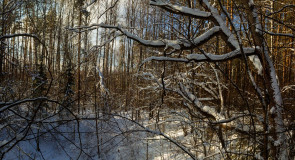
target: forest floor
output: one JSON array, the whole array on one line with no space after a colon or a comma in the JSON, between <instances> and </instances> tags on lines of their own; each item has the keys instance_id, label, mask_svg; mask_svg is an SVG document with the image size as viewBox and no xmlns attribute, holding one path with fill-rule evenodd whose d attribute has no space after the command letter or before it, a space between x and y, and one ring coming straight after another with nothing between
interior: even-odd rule
<instances>
[{"instance_id":1,"label":"forest floor","mask_svg":"<svg viewBox=\"0 0 295 160\"><path fill-rule=\"evenodd\" d=\"M119 114L126 118L111 116L107 116L100 118L96 126L95 114L89 113L82 116L79 122L75 120L61 121L56 117L47 120L37 127L33 127L29 135L15 147L5 155L4 159L8 160L25 159L65 160L68 159L82 159L121 160L151 159L155 160L172 159L178 160L185 159L190 159L181 149L162 136L146 132L146 129L155 130L155 128L160 128L160 132L164 133L176 142L180 142L187 147L192 143L190 138L191 134L189 133L185 135L183 125L184 120L177 119L177 117L169 118L162 114L160 120L157 124L154 119L149 119L148 114L141 113L141 120L135 121L147 128L143 129L129 119L131 114L127 112L122 112ZM99 148L100 156L98 153L98 145L99 143ZM199 159L203 157L203 155L199 155Z\"/></svg>"}]
</instances>

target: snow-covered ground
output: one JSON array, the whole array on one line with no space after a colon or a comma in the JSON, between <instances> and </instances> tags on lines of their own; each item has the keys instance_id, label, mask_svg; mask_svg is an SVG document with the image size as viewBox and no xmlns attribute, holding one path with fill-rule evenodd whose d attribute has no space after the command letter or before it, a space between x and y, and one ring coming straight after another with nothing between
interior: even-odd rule
<instances>
[{"instance_id":1,"label":"snow-covered ground","mask_svg":"<svg viewBox=\"0 0 295 160\"><path fill-rule=\"evenodd\" d=\"M151 159L157 160L168 159L175 159L179 160L184 159L190 159L188 155L184 153L181 149L162 136L146 132L146 129L158 131L158 127L164 133L176 142L180 142L188 147L190 146L191 142L189 142L189 134L185 137L183 129L177 119L161 118L157 126L154 119L149 120L148 114L141 114L141 120L136 124L130 118L130 113L120 113L122 117L118 116L101 116L98 121L98 125L96 125L95 115L91 114L83 115L78 126L78 121L75 120L61 121L56 117L48 119L41 124L32 125L32 129L26 137L26 139L20 142L11 150L5 154L4 159L8 160L23 159L36 159L55 160L78 159L91 159L114 160L120 159L124 160ZM4 141L10 136L0 136L0 141ZM2 129L1 134L7 134L7 129ZM145 126L147 128L141 128L138 124ZM39 152L38 150L37 144L39 144ZM100 156L98 153L98 147L99 148Z\"/></svg>"}]
</instances>

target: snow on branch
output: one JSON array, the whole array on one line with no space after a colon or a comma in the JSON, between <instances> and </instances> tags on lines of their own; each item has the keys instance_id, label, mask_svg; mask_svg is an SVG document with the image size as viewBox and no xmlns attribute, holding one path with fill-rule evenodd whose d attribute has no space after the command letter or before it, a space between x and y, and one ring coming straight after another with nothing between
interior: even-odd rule
<instances>
[{"instance_id":1,"label":"snow on branch","mask_svg":"<svg viewBox=\"0 0 295 160\"><path fill-rule=\"evenodd\" d=\"M221 16L217 9L212 6L207 0L203 0L203 4L204 3L206 8L210 11L212 15L213 21L216 24L214 25L220 26L221 29L223 34L223 37L230 46L230 47L234 49L238 49L239 48L239 44L235 36L229 29L226 25L225 21Z\"/></svg>"},{"instance_id":2,"label":"snow on branch","mask_svg":"<svg viewBox=\"0 0 295 160\"><path fill-rule=\"evenodd\" d=\"M149 4L163 8L171 12L175 12L185 14L196 17L201 17L210 20L214 22L216 26L210 29L196 38L191 40L182 39L172 40L167 39L151 40L147 40L143 39L132 33L128 31L121 26L120 25L116 26L104 24L103 23L99 24L93 24L89 26L82 26L70 29L74 31L79 32L86 30L90 30L98 27L118 30L123 34L129 38L134 40L143 45L150 47L173 48L174 50L187 49L192 49L203 44L209 40L216 35L220 33L224 39L232 49L239 49L239 44L235 36L228 28L225 23L225 20L222 18L217 9L210 5L208 1L206 0L203 1L206 6L205 6L210 12L201 11L197 9L193 9L181 6L165 3L161 0L152 0Z\"/></svg>"},{"instance_id":3,"label":"snow on branch","mask_svg":"<svg viewBox=\"0 0 295 160\"><path fill-rule=\"evenodd\" d=\"M285 92L289 90L295 91L295 85L287 85L289 86L285 86L282 88L282 92Z\"/></svg>"},{"instance_id":4,"label":"snow on branch","mask_svg":"<svg viewBox=\"0 0 295 160\"><path fill-rule=\"evenodd\" d=\"M241 133L248 134L250 131L248 126L246 125L242 125L235 121L243 117L250 116L256 116L252 114L242 114L227 118L219 112L213 107L207 106L202 104L199 99L194 94L189 91L188 87L185 86L181 83L179 84L180 88L177 93L192 104L199 112L209 118L209 117L213 119L209 122L213 125L225 125L230 129L236 130L237 131Z\"/></svg>"},{"instance_id":5,"label":"snow on branch","mask_svg":"<svg viewBox=\"0 0 295 160\"><path fill-rule=\"evenodd\" d=\"M258 44L258 45L263 47L263 51L262 53L266 63L268 72L268 80L270 83L270 93L272 97L272 102L270 108L270 112L271 116L274 121L274 122L271 127L274 127L275 133L275 137L272 145L276 148L277 152L276 159L288 159L287 152L287 146L286 144L287 140L287 136L285 132L285 125L283 115L283 102L280 87L278 83L277 78L276 70L270 57L266 43L266 41L262 38L263 36L262 23L261 25L260 19L258 15L257 8L256 9L254 2L253 4L249 4L250 12L252 15L251 17L250 15L251 21L256 22L255 27L255 31L256 32L252 31L257 37L261 37L261 39L257 39L263 41Z\"/></svg>"},{"instance_id":6,"label":"snow on branch","mask_svg":"<svg viewBox=\"0 0 295 160\"><path fill-rule=\"evenodd\" d=\"M153 56L146 58L142 63L142 64L146 63L150 61L165 61L180 62L185 62L185 63L189 62L189 60L184 58L176 58L161 56L156 57L158 56Z\"/></svg>"},{"instance_id":7,"label":"snow on branch","mask_svg":"<svg viewBox=\"0 0 295 160\"><path fill-rule=\"evenodd\" d=\"M141 88L143 89L145 89L152 88L154 90L157 88L163 88L162 83L160 83L158 79L152 74L147 72L142 72L144 73L140 74L141 77L146 80L153 81L159 86L157 87L155 87L149 86L145 88Z\"/></svg>"},{"instance_id":8,"label":"snow on branch","mask_svg":"<svg viewBox=\"0 0 295 160\"><path fill-rule=\"evenodd\" d=\"M161 56L152 56L145 59L142 63L143 64L150 61L165 61L178 62L182 62L187 63L191 61L200 62L205 62L203 61L210 62L216 62L225 61L241 57L242 55L242 53L240 49L238 49L231 52L221 55L217 55L209 53L201 54L190 54L185 57L187 58L177 58ZM244 48L243 50L245 55L248 56L255 55L255 49L253 48Z\"/></svg>"},{"instance_id":9,"label":"snow on branch","mask_svg":"<svg viewBox=\"0 0 295 160\"><path fill-rule=\"evenodd\" d=\"M207 61L216 62L221 61L225 61L236 58L238 58L243 55L242 54L240 49L237 49L233 51L222 55L217 55L209 53L203 54L191 54L187 55L187 59L190 60L192 60L198 62ZM255 53L255 49L253 48L243 48L243 50L246 56L254 55Z\"/></svg>"},{"instance_id":10,"label":"snow on branch","mask_svg":"<svg viewBox=\"0 0 295 160\"><path fill-rule=\"evenodd\" d=\"M69 29L75 31L79 29L90 29L94 27L98 27L111 29L115 29L119 31L123 34L129 38L134 40L143 45L151 47L171 47L179 50L184 43L186 43L185 46L188 46L189 44L190 43L179 40L170 40L166 39L158 40L146 40L139 37L131 33L119 25L117 26L109 25L102 23L100 24L93 24L89 26L85 26L77 27L73 29Z\"/></svg>"},{"instance_id":11,"label":"snow on branch","mask_svg":"<svg viewBox=\"0 0 295 160\"><path fill-rule=\"evenodd\" d=\"M235 36L229 29L226 25L225 21L221 16L217 9L212 6L207 0L202 0L205 5L204 7L210 11L211 12L207 12L196 9L189 8L182 6L174 5L166 3L161 0L151 0L150 5L157 6L166 10L173 13L184 15L197 18L202 19L212 20L215 24L217 26L219 26L223 34L222 34L225 41L229 44L232 49L237 49L239 48L239 44L236 37ZM217 28L212 27L216 30Z\"/></svg>"},{"instance_id":12,"label":"snow on branch","mask_svg":"<svg viewBox=\"0 0 295 160\"><path fill-rule=\"evenodd\" d=\"M250 61L251 61L257 70L259 75L262 75L263 67L259 58L257 55L251 55L253 56L249 56Z\"/></svg>"},{"instance_id":13,"label":"snow on branch","mask_svg":"<svg viewBox=\"0 0 295 160\"><path fill-rule=\"evenodd\" d=\"M134 40L138 42L143 45L153 47L166 47L166 45L165 41L171 44L175 44L174 47L176 48L180 48L179 41L177 40L146 40L139 37L122 28L120 25L116 26L109 25L105 24L95 24L98 26L104 28L109 28L116 29L123 33L123 34L129 38ZM95 25L94 23L93 25Z\"/></svg>"},{"instance_id":14,"label":"snow on branch","mask_svg":"<svg viewBox=\"0 0 295 160\"><path fill-rule=\"evenodd\" d=\"M173 13L177 14L186 15L192 17L203 19L209 19L207 18L211 16L211 14L210 12L202 11L198 9L194 9L182 6L165 3L161 0L151 0L150 3L150 5L155 6L157 6L166 10Z\"/></svg>"},{"instance_id":15,"label":"snow on branch","mask_svg":"<svg viewBox=\"0 0 295 160\"><path fill-rule=\"evenodd\" d=\"M114 38L118 37L119 36L124 35L131 39L132 39L145 46L152 47L169 48L173 48L174 50L178 50L183 49L183 50L196 48L196 47L201 45L205 43L220 32L220 27L218 26L213 27L199 36L194 39L190 41L185 39L171 40L167 39L151 40L146 40L139 37L134 34L131 33L119 25L117 26L109 25L101 23L102 24L93 24L89 26L82 26L70 29L68 29L77 32L81 29L86 30L91 30L95 27L99 27L104 28L113 29L117 30L123 34L117 34L116 34Z\"/></svg>"},{"instance_id":16,"label":"snow on branch","mask_svg":"<svg viewBox=\"0 0 295 160\"><path fill-rule=\"evenodd\" d=\"M221 120L214 122L211 123L216 124L229 123L237 119L248 116L254 116L250 114L240 114L242 115L239 115L226 119Z\"/></svg>"},{"instance_id":17,"label":"snow on branch","mask_svg":"<svg viewBox=\"0 0 295 160\"><path fill-rule=\"evenodd\" d=\"M295 38L295 36L293 34L287 33L276 33L263 30L260 30L263 32L270 35L275 36L281 36Z\"/></svg>"},{"instance_id":18,"label":"snow on branch","mask_svg":"<svg viewBox=\"0 0 295 160\"><path fill-rule=\"evenodd\" d=\"M220 27L218 26L214 26L216 27L213 27L201 35L197 37L193 40L193 42L195 46L199 46L205 43L218 33L219 33L220 29Z\"/></svg>"},{"instance_id":19,"label":"snow on branch","mask_svg":"<svg viewBox=\"0 0 295 160\"><path fill-rule=\"evenodd\" d=\"M179 90L180 95L184 97L186 99L193 103L196 108L204 114L208 115L215 119L216 120L221 120L225 119L225 117L216 111L214 108L207 106L202 105L202 104L195 95L190 92L187 87L180 83L180 92Z\"/></svg>"}]
</instances>

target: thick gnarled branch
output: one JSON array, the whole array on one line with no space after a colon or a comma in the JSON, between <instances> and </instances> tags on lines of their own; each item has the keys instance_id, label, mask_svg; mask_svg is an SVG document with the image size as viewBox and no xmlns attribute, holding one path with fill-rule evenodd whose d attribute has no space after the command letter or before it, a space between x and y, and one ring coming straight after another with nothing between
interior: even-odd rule
<instances>
[{"instance_id":1,"label":"thick gnarled branch","mask_svg":"<svg viewBox=\"0 0 295 160\"><path fill-rule=\"evenodd\" d=\"M200 62L205 62L203 61L210 62L222 62L237 58L239 58L243 55L242 54L241 50L238 49L233 51L222 55L217 55L209 53L201 54L190 54L185 57L187 58L176 58L161 56L153 56L146 59L142 62L145 63L151 61L164 61L179 62L183 62L187 63L191 61ZM248 56L255 55L256 53L255 48L244 48L243 50L245 55Z\"/></svg>"},{"instance_id":2,"label":"thick gnarled branch","mask_svg":"<svg viewBox=\"0 0 295 160\"><path fill-rule=\"evenodd\" d=\"M119 25L117 26L109 25L102 23L100 24L93 24L89 26L83 26L72 29L69 29L76 31L80 29L90 30L94 28L95 27L99 27L104 28L113 29L117 30L127 37L131 39L136 41L142 45L150 47L161 48L172 48L176 50L180 50L180 49L184 50L188 50L193 49L205 43L220 33L220 27L217 26L213 27L199 36L195 38L192 40L181 39L175 40L164 39L154 40L149 40L143 39L128 31L121 26Z\"/></svg>"}]
</instances>

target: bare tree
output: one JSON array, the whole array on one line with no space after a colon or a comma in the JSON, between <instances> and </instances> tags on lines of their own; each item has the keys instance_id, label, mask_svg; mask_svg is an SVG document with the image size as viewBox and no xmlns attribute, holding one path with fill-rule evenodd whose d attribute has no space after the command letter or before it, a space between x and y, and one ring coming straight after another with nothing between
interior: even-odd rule
<instances>
[{"instance_id":1,"label":"bare tree","mask_svg":"<svg viewBox=\"0 0 295 160\"><path fill-rule=\"evenodd\" d=\"M169 1L157 0L151 0L150 5L158 7L176 15L186 16L190 19L196 19L195 23L202 23L208 26L193 36L191 34L179 35L183 31L178 30L174 30L179 36L174 40L162 38L151 40L142 39L128 30L128 28L119 25L117 26L102 24L93 24L87 27L82 27L85 29L92 29L92 27L100 27L110 29L115 29L131 39L139 43L148 47L159 48L163 48L162 56L152 56L145 59L143 63L151 61L156 61L188 63L209 62L211 63L224 62L235 59L242 59L245 65L246 74L260 102L260 106L263 110L262 114L246 108L250 113L248 114L250 121L249 129L241 128L234 122L242 116L227 115L221 110L219 111L215 108L210 107L201 103L198 96L189 89L191 88L180 82L179 89L172 89L187 100L197 112L210 119L210 124L216 124L220 131L219 138L225 151L228 152L222 136L222 126L226 125L228 130L236 130L241 133L252 135L252 141L256 143L256 141L263 143L260 149L261 155L264 159L268 159L270 155L276 159L288 159L288 138L286 132L288 127L285 125L283 116L284 110L283 101L274 66L270 56L268 45L264 37L266 31L263 26L262 15L264 13L259 10L259 6L252 0L244 1L240 4L232 2L232 6L239 6L244 8L245 13L237 13L232 17L223 5L221 1L216 1L200 0L196 8L185 7ZM219 55L203 47L213 39L220 36L230 51ZM254 79L249 60L249 56L255 65L262 71L261 78L262 84ZM245 23L240 31L236 28L237 23L233 19L239 17L239 23ZM184 51L190 50L195 52L197 48L199 53L181 54ZM249 105L243 93L240 93L245 104L249 109ZM288 36L295 37L291 34L271 33L280 36ZM262 125L264 130L261 130L255 125ZM256 119L263 118L261 123ZM266 136L258 136L260 132ZM162 83L162 86L165 90L165 83ZM190 28L184 32L190 32ZM180 53L180 57L175 54ZM267 148L270 147L270 152Z\"/></svg>"}]
</instances>

